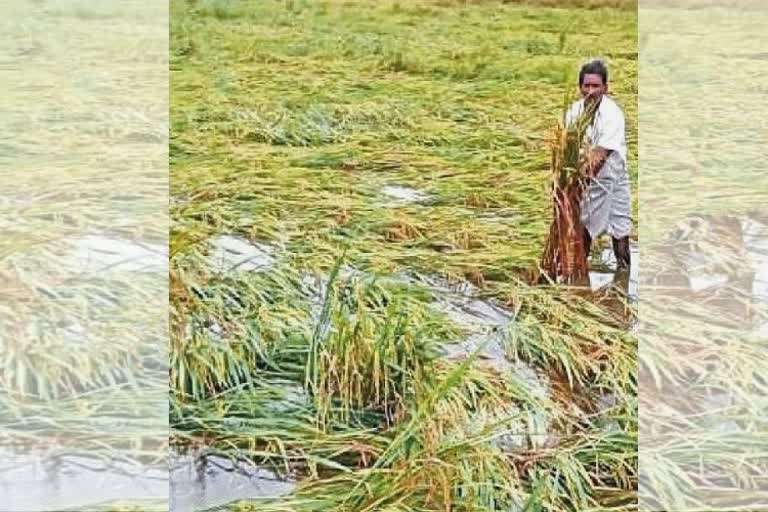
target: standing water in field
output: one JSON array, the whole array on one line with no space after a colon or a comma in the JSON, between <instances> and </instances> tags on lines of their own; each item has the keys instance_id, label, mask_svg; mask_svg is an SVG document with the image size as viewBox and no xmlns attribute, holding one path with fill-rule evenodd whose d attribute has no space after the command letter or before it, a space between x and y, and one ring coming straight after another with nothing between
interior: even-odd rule
<instances>
[{"instance_id":1,"label":"standing water in field","mask_svg":"<svg viewBox=\"0 0 768 512\"><path fill-rule=\"evenodd\" d=\"M17 512L46 512L50 510L80 509L95 510L101 507L108 511L108 503L124 502L165 504L168 496L168 469L161 466L145 466L138 463L107 461L85 455L68 455L52 456L39 449L23 451L12 447L0 449L0 495L2 499L2 509ZM153 509L148 505L147 510Z\"/></svg>"},{"instance_id":2,"label":"standing water in field","mask_svg":"<svg viewBox=\"0 0 768 512\"><path fill-rule=\"evenodd\" d=\"M240 271L255 272L269 270L275 264L275 249L268 245L251 242L240 237L229 235L223 235L214 238L211 242L212 250L210 257L210 266L218 272Z\"/></svg>"},{"instance_id":3,"label":"standing water in field","mask_svg":"<svg viewBox=\"0 0 768 512\"><path fill-rule=\"evenodd\" d=\"M397 185L386 185L379 191L384 195L391 200L387 204L388 207L402 206L413 203L417 203L429 199L428 195L420 191L408 187Z\"/></svg>"},{"instance_id":4,"label":"standing water in field","mask_svg":"<svg viewBox=\"0 0 768 512\"><path fill-rule=\"evenodd\" d=\"M0 493L3 497L3 509L15 512L46 512L50 510L112 510L121 502L143 503L147 510L164 509L164 504L170 497L170 512L196 512L243 499L274 498L291 492L296 484L279 476L270 470L243 461L233 462L223 457L213 456L203 457L198 454L172 454L169 468L126 462L104 461L91 457L75 455L47 456L39 450L21 452L4 448L0 453ZM168 482L170 470L170 489Z\"/></svg>"},{"instance_id":5,"label":"standing water in field","mask_svg":"<svg viewBox=\"0 0 768 512\"><path fill-rule=\"evenodd\" d=\"M615 256L611 248L604 249L601 253L598 261L589 272L589 284L592 291L598 291L610 286L615 285L627 287L623 290L631 300L637 300L638 296L639 256L639 252L637 244L633 242L630 246L631 258L631 264L628 276L620 274L617 270L617 264ZM624 282L617 282L618 277L623 277L627 280Z\"/></svg>"},{"instance_id":6,"label":"standing water in field","mask_svg":"<svg viewBox=\"0 0 768 512\"><path fill-rule=\"evenodd\" d=\"M235 461L219 456L204 456L194 453L174 455L171 460L170 501L170 512L195 512L225 505L238 500L279 497L290 493L297 487L295 482L282 478L272 471L243 460Z\"/></svg>"},{"instance_id":7,"label":"standing water in field","mask_svg":"<svg viewBox=\"0 0 768 512\"><path fill-rule=\"evenodd\" d=\"M164 272L168 266L168 246L145 242L128 240L112 236L98 235L86 235L70 241L72 249L67 258L67 264L76 271L84 273L115 272Z\"/></svg>"}]
</instances>

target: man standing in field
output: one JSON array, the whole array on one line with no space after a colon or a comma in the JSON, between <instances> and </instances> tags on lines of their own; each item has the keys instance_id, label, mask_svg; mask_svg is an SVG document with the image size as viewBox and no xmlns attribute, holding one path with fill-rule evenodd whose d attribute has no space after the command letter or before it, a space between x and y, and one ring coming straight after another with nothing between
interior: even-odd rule
<instances>
[{"instance_id":1,"label":"man standing in field","mask_svg":"<svg viewBox=\"0 0 768 512\"><path fill-rule=\"evenodd\" d=\"M581 220L585 228L584 233L586 252L589 256L592 241L605 232L611 234L614 253L620 269L628 269L630 265L630 254L629 237L632 229L630 183L627 165L627 150L624 115L620 107L608 94L608 69L602 61L595 60L582 66L579 75L579 87L583 98L572 105L566 113L566 124L570 125L584 110L586 106L596 105L593 121L586 130L586 136L591 148L589 163L585 172L589 181L581 206Z\"/></svg>"}]
</instances>

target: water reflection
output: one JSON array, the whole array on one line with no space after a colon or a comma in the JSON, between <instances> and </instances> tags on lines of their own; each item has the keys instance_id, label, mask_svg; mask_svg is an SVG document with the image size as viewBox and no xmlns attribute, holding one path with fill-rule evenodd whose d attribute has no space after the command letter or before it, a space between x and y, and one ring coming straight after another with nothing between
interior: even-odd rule
<instances>
[{"instance_id":1,"label":"water reflection","mask_svg":"<svg viewBox=\"0 0 768 512\"><path fill-rule=\"evenodd\" d=\"M637 244L632 242L630 247L631 255L631 266L628 272L624 270L617 270L617 263L612 250L607 248L601 252L599 260L593 264L594 270L589 271L589 283L590 289L594 292L606 289L611 286L615 285L633 301L638 299L639 254L639 250Z\"/></svg>"},{"instance_id":2,"label":"water reflection","mask_svg":"<svg viewBox=\"0 0 768 512\"><path fill-rule=\"evenodd\" d=\"M171 459L170 512L194 512L224 505L238 500L279 497L291 493L297 485L294 481L284 479L269 469L257 466L245 460L233 461L219 456L207 456L195 452L184 454L178 454Z\"/></svg>"},{"instance_id":3,"label":"water reflection","mask_svg":"<svg viewBox=\"0 0 768 512\"><path fill-rule=\"evenodd\" d=\"M194 512L221 506L239 500L277 497L293 492L297 482L278 476L275 472L243 460L233 462L227 458L195 452L185 453L172 453L169 466L165 466L118 459L113 456L103 460L89 456L74 454L55 455L39 449L1 448L0 453L0 493L3 511L22 512L49 512L53 510L113 510L118 503L129 504L147 511Z\"/></svg>"},{"instance_id":4,"label":"water reflection","mask_svg":"<svg viewBox=\"0 0 768 512\"><path fill-rule=\"evenodd\" d=\"M0 495L2 499L2 510L16 512L48 512L52 510L109 508L109 503L118 502L146 503L146 511L155 508L163 509L168 497L168 469L161 466L149 466L137 463L109 459L108 463L97 458L74 454L53 455L40 450L25 451L0 447Z\"/></svg>"}]
</instances>

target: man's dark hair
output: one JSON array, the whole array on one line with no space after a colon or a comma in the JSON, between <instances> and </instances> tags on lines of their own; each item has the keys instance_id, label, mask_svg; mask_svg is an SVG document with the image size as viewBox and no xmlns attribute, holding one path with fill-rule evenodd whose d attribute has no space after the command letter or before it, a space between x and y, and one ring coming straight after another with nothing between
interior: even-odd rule
<instances>
[{"instance_id":1,"label":"man's dark hair","mask_svg":"<svg viewBox=\"0 0 768 512\"><path fill-rule=\"evenodd\" d=\"M582 66L579 73L579 85L582 85L585 75L590 74L595 74L601 76L604 85L608 83L608 71L606 66L604 62L600 60L594 60L587 63Z\"/></svg>"}]
</instances>

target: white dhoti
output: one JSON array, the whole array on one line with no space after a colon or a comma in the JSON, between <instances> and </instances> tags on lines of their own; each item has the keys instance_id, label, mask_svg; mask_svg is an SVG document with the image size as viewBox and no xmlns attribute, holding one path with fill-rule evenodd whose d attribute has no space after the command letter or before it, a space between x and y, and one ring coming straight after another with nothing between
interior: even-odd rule
<instances>
[{"instance_id":1,"label":"white dhoti","mask_svg":"<svg viewBox=\"0 0 768 512\"><path fill-rule=\"evenodd\" d=\"M622 158L614 150L609 156L595 179L591 180L584 194L581 205L581 220L593 240L607 231L613 238L622 238L630 235L632 227L632 208L630 182L627 168Z\"/></svg>"}]
</instances>

